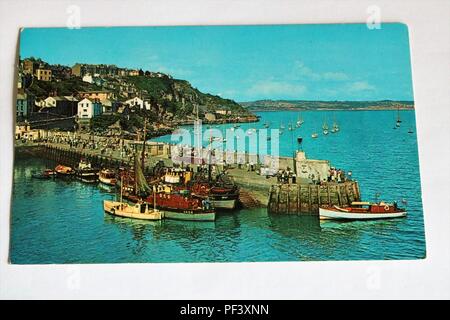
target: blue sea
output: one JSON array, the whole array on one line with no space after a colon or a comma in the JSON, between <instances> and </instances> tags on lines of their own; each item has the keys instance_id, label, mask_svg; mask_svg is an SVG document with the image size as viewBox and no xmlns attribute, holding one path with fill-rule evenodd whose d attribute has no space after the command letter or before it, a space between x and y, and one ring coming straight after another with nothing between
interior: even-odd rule
<instances>
[{"instance_id":1,"label":"blue sea","mask_svg":"<svg viewBox=\"0 0 450 320\"><path fill-rule=\"evenodd\" d=\"M116 263L139 262L222 262L265 261L355 260L382 259L416 259L425 257L424 215L422 207L415 119L413 111L401 111L402 126L394 130L397 111L309 111L300 113L305 123L294 131L287 131L289 122L294 123L300 115L296 112L260 112L261 122L240 125L243 130L263 128L263 123L270 122L270 128L279 128L282 123L287 128L280 138L280 155L290 156L301 147L309 158L330 160L333 166L352 171L354 179L359 181L363 200L404 200L409 215L404 219L360 222L321 222L315 217L269 215L265 209L252 209L219 214L215 222L194 222L172 221L150 222L112 217L103 213L102 200L115 198L108 190L74 181L31 179L31 173L54 164L41 159L19 159L15 160L14 173L10 258L13 263L24 264L55 263ZM323 136L321 127L325 121L331 127L334 120L339 124L340 132ZM221 125L216 128L224 132L233 125ZM170 142L170 135L153 140ZM302 147L297 144L297 137L303 137ZM317 139L310 138L313 132L320 134Z\"/></svg>"}]
</instances>

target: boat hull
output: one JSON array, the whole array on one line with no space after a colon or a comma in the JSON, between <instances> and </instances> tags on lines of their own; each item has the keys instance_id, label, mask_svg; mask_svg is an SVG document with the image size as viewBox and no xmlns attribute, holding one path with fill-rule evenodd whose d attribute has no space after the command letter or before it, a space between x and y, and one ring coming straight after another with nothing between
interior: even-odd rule
<instances>
[{"instance_id":1,"label":"boat hull","mask_svg":"<svg viewBox=\"0 0 450 320\"><path fill-rule=\"evenodd\" d=\"M139 213L129 212L125 210L121 210L120 207L121 203L119 202L104 200L104 210L105 212L114 216L119 216L119 217L136 219L145 220L162 220L164 217L164 213L160 211L153 212L149 213Z\"/></svg>"},{"instance_id":2,"label":"boat hull","mask_svg":"<svg viewBox=\"0 0 450 320\"><path fill-rule=\"evenodd\" d=\"M319 208L319 215L321 220L367 220L386 219L399 218L404 217L407 215L406 211L385 213L359 213L345 212L336 210L332 210L323 208Z\"/></svg>"},{"instance_id":3,"label":"boat hull","mask_svg":"<svg viewBox=\"0 0 450 320\"><path fill-rule=\"evenodd\" d=\"M99 177L98 180L103 184L107 186L108 186L112 187L116 185L116 181L115 179L111 179L102 177Z\"/></svg>"},{"instance_id":4,"label":"boat hull","mask_svg":"<svg viewBox=\"0 0 450 320\"><path fill-rule=\"evenodd\" d=\"M237 200L235 199L228 199L222 200L218 199L214 199L210 201L212 202L214 208L217 209L221 209L232 210L236 208Z\"/></svg>"},{"instance_id":5,"label":"boat hull","mask_svg":"<svg viewBox=\"0 0 450 320\"><path fill-rule=\"evenodd\" d=\"M169 209L165 209L164 219L169 219L175 220L192 221L215 221L215 212L194 212L187 210L182 212L180 211L172 211Z\"/></svg>"}]
</instances>

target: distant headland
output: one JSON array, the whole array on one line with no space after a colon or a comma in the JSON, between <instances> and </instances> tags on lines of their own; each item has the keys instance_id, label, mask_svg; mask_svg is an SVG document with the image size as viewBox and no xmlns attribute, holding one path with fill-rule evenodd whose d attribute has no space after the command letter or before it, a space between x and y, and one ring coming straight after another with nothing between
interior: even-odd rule
<instances>
[{"instance_id":1,"label":"distant headland","mask_svg":"<svg viewBox=\"0 0 450 320\"><path fill-rule=\"evenodd\" d=\"M369 101L319 101L297 100L256 100L258 101L244 102L239 102L243 107L250 111L267 111L290 110L326 110L330 111L337 110L398 110L396 109L405 110L414 110L414 101L395 101L391 100Z\"/></svg>"}]
</instances>

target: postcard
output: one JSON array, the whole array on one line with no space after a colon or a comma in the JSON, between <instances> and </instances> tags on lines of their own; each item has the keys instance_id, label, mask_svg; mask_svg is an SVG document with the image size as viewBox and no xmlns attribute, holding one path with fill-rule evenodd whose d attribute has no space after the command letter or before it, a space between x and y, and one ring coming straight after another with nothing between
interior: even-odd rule
<instances>
[{"instance_id":1,"label":"postcard","mask_svg":"<svg viewBox=\"0 0 450 320\"><path fill-rule=\"evenodd\" d=\"M387 22L374 29L365 24L127 27L53 28L25 28L20 31L15 108L15 153L11 221L10 264L244 262L287 262L338 260L405 260L425 258L424 213L422 207L415 110L409 41L407 25Z\"/></svg>"}]
</instances>

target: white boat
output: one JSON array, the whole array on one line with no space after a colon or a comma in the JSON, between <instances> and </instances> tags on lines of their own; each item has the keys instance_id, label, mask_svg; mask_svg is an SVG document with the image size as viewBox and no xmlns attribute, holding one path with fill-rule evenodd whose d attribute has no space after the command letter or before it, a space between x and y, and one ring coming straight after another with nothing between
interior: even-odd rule
<instances>
[{"instance_id":1,"label":"white boat","mask_svg":"<svg viewBox=\"0 0 450 320\"><path fill-rule=\"evenodd\" d=\"M317 138L318 136L318 134L316 133L314 133L310 136L313 138Z\"/></svg>"},{"instance_id":2,"label":"white boat","mask_svg":"<svg viewBox=\"0 0 450 320\"><path fill-rule=\"evenodd\" d=\"M350 206L342 207L336 206L329 207L323 206L319 208L319 215L321 220L328 220L332 219L339 220L362 220L385 219L405 217L407 214L406 210L397 207L397 203L391 204L381 202L377 204L366 202L353 202Z\"/></svg>"},{"instance_id":3,"label":"white boat","mask_svg":"<svg viewBox=\"0 0 450 320\"><path fill-rule=\"evenodd\" d=\"M328 130L323 130L323 134L326 135L328 135L329 131L328 133Z\"/></svg>"},{"instance_id":4,"label":"white boat","mask_svg":"<svg viewBox=\"0 0 450 320\"><path fill-rule=\"evenodd\" d=\"M146 220L161 220L164 216L164 212L156 209L152 208L150 204L146 203L137 203L133 205L128 204L123 202L104 200L103 203L104 211L112 215L121 217L137 219Z\"/></svg>"},{"instance_id":5,"label":"white boat","mask_svg":"<svg viewBox=\"0 0 450 320\"><path fill-rule=\"evenodd\" d=\"M116 176L114 171L109 169L104 169L99 172L99 181L104 184L110 186L115 186L117 182Z\"/></svg>"}]
</instances>

